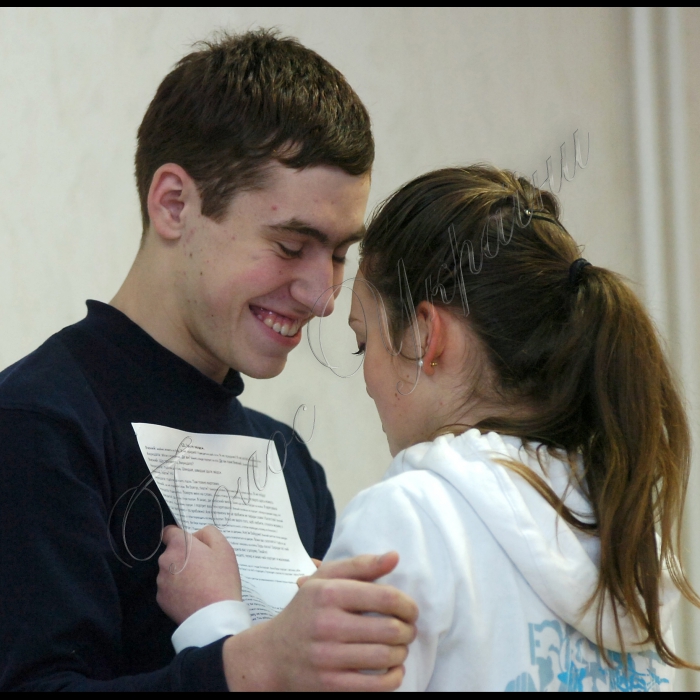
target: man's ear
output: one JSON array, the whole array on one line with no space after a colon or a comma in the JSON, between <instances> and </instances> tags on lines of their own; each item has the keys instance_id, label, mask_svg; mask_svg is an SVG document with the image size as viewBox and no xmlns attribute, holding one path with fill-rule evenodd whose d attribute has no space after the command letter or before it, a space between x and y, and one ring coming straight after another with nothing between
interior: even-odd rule
<instances>
[{"instance_id":1,"label":"man's ear","mask_svg":"<svg viewBox=\"0 0 700 700\"><path fill-rule=\"evenodd\" d=\"M149 191L147 203L149 216L152 228L163 239L172 241L180 239L185 227L185 219L190 210L199 205L199 197L195 183L183 168L176 164L168 163L159 167L154 174Z\"/></svg>"},{"instance_id":2,"label":"man's ear","mask_svg":"<svg viewBox=\"0 0 700 700\"><path fill-rule=\"evenodd\" d=\"M423 363L422 370L428 376L432 376L435 372L446 343L446 327L441 315L446 312L424 300L417 306L416 315L420 332L423 355Z\"/></svg>"}]
</instances>

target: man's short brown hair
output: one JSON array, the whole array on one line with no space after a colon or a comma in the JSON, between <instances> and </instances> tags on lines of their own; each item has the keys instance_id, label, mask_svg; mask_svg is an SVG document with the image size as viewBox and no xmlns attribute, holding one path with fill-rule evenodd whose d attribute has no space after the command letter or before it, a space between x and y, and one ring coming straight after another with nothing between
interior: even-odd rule
<instances>
[{"instance_id":1,"label":"man's short brown hair","mask_svg":"<svg viewBox=\"0 0 700 700\"><path fill-rule=\"evenodd\" d=\"M266 165L275 160L293 168L321 165L337 166L351 175L361 175L370 171L374 157L374 144L367 110L340 72L319 55L292 38L278 36L277 32L262 29L237 35L223 33L217 40L198 44L198 50L182 58L161 83L139 127L135 167L144 231L149 225L147 198L153 175L162 164L173 162L184 168L196 183L202 199L202 214L218 221L222 218L236 190L261 186Z\"/></svg>"}]
</instances>

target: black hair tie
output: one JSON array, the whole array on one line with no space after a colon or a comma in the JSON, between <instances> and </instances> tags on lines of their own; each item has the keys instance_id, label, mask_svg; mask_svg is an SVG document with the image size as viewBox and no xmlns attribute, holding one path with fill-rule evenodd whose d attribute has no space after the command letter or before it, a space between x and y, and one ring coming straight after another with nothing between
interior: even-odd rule
<instances>
[{"instance_id":1,"label":"black hair tie","mask_svg":"<svg viewBox=\"0 0 700 700\"><path fill-rule=\"evenodd\" d=\"M584 258L579 258L572 263L569 269L569 283L572 289L577 289L582 280L582 272L585 267L592 264Z\"/></svg>"}]
</instances>

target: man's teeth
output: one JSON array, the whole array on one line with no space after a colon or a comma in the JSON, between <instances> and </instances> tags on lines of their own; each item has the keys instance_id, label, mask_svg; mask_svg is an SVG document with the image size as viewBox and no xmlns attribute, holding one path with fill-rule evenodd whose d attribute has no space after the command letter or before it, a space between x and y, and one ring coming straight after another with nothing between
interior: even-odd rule
<instances>
[{"instance_id":1,"label":"man's teeth","mask_svg":"<svg viewBox=\"0 0 700 700\"><path fill-rule=\"evenodd\" d=\"M298 332L301 322L288 320L280 321L279 317L274 318L269 315L261 318L262 314L257 316L263 321L264 324L276 332L283 336L294 336Z\"/></svg>"}]
</instances>

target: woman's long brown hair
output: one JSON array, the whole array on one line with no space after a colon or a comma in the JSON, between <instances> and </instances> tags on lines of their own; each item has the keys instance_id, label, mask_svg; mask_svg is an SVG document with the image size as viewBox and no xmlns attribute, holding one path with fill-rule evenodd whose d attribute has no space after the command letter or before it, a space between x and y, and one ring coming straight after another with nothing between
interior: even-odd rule
<instances>
[{"instance_id":1,"label":"woman's long brown hair","mask_svg":"<svg viewBox=\"0 0 700 700\"><path fill-rule=\"evenodd\" d=\"M538 442L573 461L581 453L584 467L582 482L593 509L594 523L585 523L568 510L548 485L523 465L512 465L551 503L568 523L599 536L601 552L599 585L588 605L598 604L597 642L601 650L603 601L611 601L623 653L624 643L617 620L623 611L629 614L668 665L697 668L676 655L663 636L660 619L661 568L666 567L679 591L696 606L700 603L680 564L680 527L690 465L690 436L685 411L652 321L638 299L617 274L593 264L581 267L572 279L570 266L580 257L577 245L560 223L557 198L510 172L483 165L434 171L411 181L390 197L375 213L362 246L361 268L366 279L377 288L387 308L392 338L399 343L407 328L408 291L414 309L422 300L453 309L477 335L496 380L482 394L503 403L528 407L528 411L482 420L474 427L519 436L528 444Z\"/></svg>"}]
</instances>

